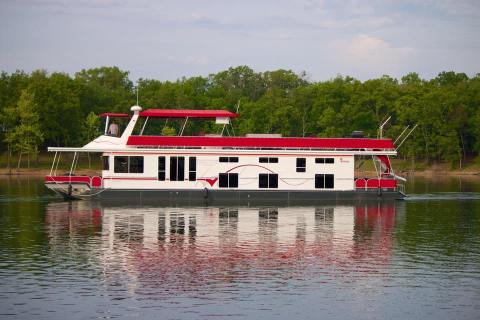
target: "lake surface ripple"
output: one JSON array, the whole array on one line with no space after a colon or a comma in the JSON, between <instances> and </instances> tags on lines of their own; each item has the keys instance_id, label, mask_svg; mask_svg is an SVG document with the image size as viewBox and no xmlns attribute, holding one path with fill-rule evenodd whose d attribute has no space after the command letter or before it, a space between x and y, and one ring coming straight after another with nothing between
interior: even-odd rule
<instances>
[{"instance_id":1,"label":"lake surface ripple","mask_svg":"<svg viewBox=\"0 0 480 320\"><path fill-rule=\"evenodd\" d=\"M454 178L443 180L414 179L408 187L412 192L406 201L370 203L326 203L305 207L150 207L117 206L85 201L65 202L48 193L39 179L0 179L0 319L86 319L109 318L186 319L437 319L480 319L480 180L465 181Z\"/></svg>"}]
</instances>

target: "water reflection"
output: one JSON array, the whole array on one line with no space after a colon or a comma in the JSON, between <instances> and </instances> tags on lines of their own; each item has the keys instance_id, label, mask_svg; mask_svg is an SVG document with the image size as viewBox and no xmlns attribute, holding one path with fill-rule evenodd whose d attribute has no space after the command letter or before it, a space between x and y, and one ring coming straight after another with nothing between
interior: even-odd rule
<instances>
[{"instance_id":1,"label":"water reflection","mask_svg":"<svg viewBox=\"0 0 480 320\"><path fill-rule=\"evenodd\" d=\"M167 208L157 207L145 208L107 207L88 202L52 203L47 206L46 217L51 249L65 250L65 243L79 242L79 246L88 240L87 249L83 251L85 258L95 262L103 272L105 285L115 287L120 280L139 294L154 291L158 294L180 290L191 290L205 285L250 282L268 276L272 279L305 278L333 267L342 274L361 271L366 275L386 271L384 267L392 257L392 231L397 216L402 214L403 204L398 202L352 205L307 207L227 208Z\"/></svg>"}]
</instances>

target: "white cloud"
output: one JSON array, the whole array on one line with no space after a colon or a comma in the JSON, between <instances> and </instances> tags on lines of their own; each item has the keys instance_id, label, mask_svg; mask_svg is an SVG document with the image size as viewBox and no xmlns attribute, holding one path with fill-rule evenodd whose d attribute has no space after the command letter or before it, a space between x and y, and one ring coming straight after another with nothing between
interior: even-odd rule
<instances>
[{"instance_id":1,"label":"white cloud","mask_svg":"<svg viewBox=\"0 0 480 320\"><path fill-rule=\"evenodd\" d=\"M391 73L396 74L414 53L414 49L409 47L395 47L383 39L372 35L361 34L349 39L337 40L330 42L330 48L338 52L338 57L349 70L356 70L357 72L364 73L370 70L382 70L383 74Z\"/></svg>"}]
</instances>

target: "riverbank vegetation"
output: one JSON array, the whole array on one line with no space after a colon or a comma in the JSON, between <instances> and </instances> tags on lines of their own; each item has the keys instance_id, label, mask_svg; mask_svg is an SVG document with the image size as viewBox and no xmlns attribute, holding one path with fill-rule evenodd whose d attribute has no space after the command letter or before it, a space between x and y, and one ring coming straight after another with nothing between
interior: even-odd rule
<instances>
[{"instance_id":1,"label":"riverbank vegetation","mask_svg":"<svg viewBox=\"0 0 480 320\"><path fill-rule=\"evenodd\" d=\"M236 135L248 133L280 133L286 136L345 137L355 130L363 130L368 137L376 137L379 124L391 115L391 119L384 130L384 136L395 138L408 126L417 128L399 150L399 159L413 168L443 163L455 168L463 168L466 162L478 163L480 150L480 74L470 78L465 73L443 72L431 80L421 79L417 73L410 73L398 80L388 76L364 81L342 76L326 81L310 81L306 73L297 74L288 70L256 72L244 65L204 77L183 78L173 82L141 78L136 85L129 78L129 73L116 67L104 67L78 71L73 75L57 72L35 71L29 74L21 71L0 74L0 150L7 166L19 166L23 159L38 166L37 154L48 146L81 146L100 133L101 123L95 115L105 112L129 112L129 108L136 103L136 87L139 92L139 104L144 108L227 109L240 112L241 117L234 120L233 126ZM212 129L203 123L192 129L208 132Z\"/></svg>"}]
</instances>

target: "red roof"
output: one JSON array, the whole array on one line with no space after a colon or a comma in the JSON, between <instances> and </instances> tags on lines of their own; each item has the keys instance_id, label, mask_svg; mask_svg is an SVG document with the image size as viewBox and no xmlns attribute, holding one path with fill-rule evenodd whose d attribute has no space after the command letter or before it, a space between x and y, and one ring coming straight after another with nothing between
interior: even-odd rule
<instances>
[{"instance_id":1,"label":"red roof","mask_svg":"<svg viewBox=\"0 0 480 320\"><path fill-rule=\"evenodd\" d=\"M175 118L187 118L185 117L194 118L215 118L219 117L234 118L238 117L239 115L235 113L224 110L198 110L176 109L147 109L147 110L140 112L140 116L147 117Z\"/></svg>"},{"instance_id":2,"label":"red roof","mask_svg":"<svg viewBox=\"0 0 480 320\"><path fill-rule=\"evenodd\" d=\"M131 115L123 113L103 113L98 116L103 117L115 117L126 118L131 116Z\"/></svg>"},{"instance_id":3,"label":"red roof","mask_svg":"<svg viewBox=\"0 0 480 320\"><path fill-rule=\"evenodd\" d=\"M126 145L135 146L163 146L202 147L239 147L262 148L306 148L329 149L385 149L394 150L395 148L391 139L348 138L275 138L241 137L214 137L170 136L130 136Z\"/></svg>"}]
</instances>

